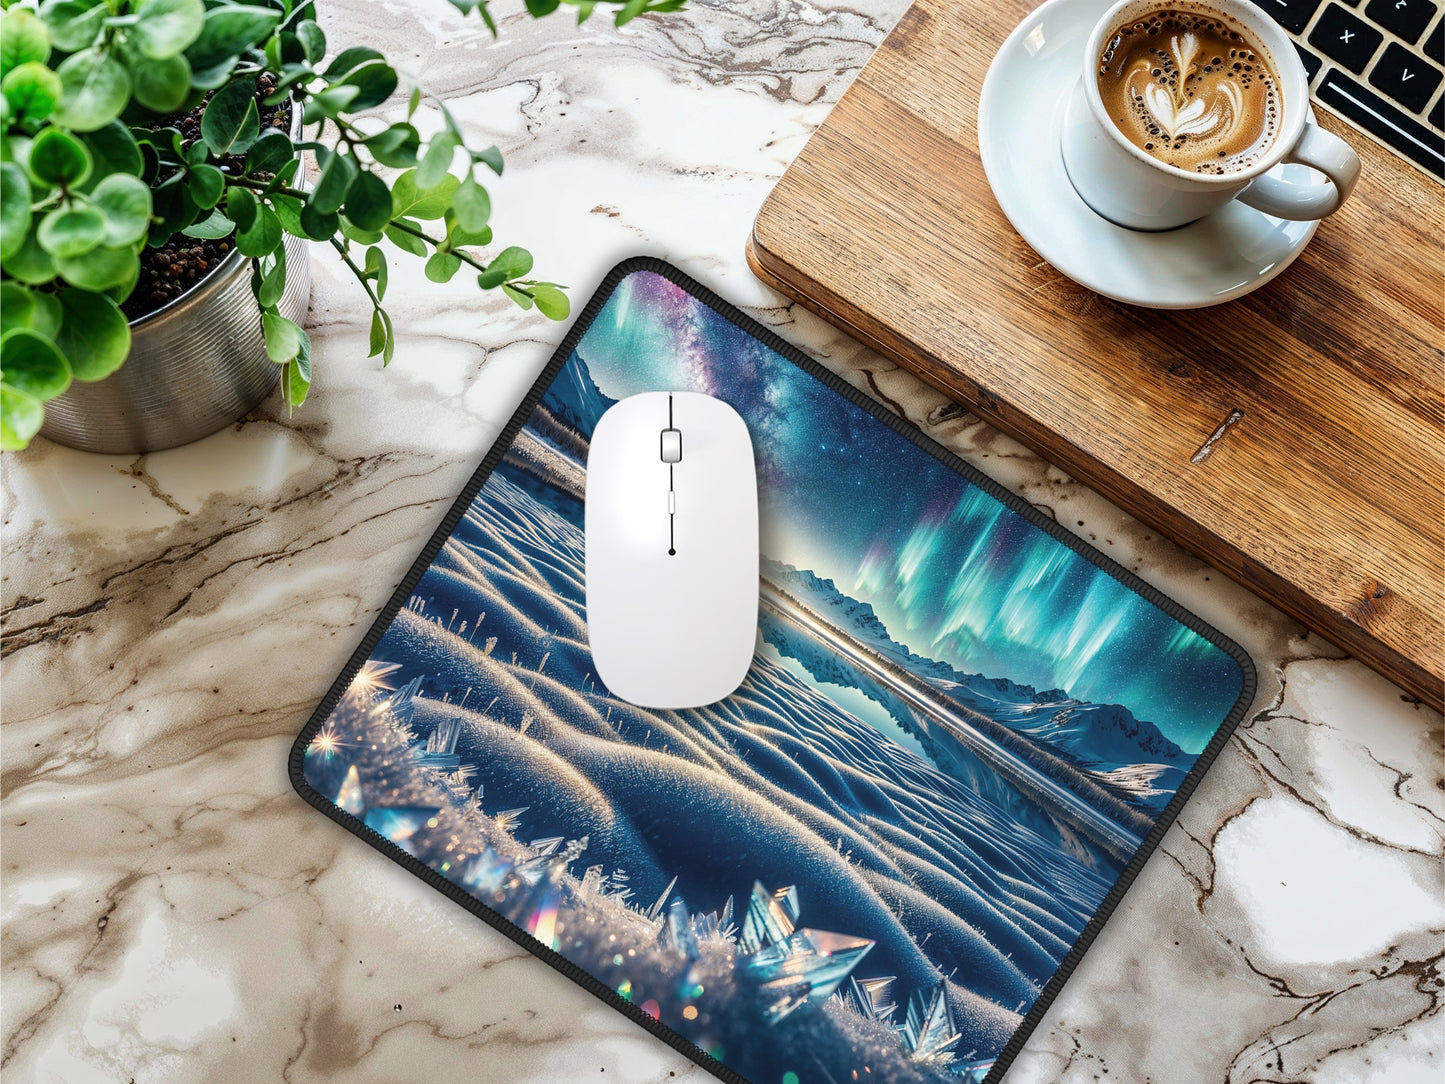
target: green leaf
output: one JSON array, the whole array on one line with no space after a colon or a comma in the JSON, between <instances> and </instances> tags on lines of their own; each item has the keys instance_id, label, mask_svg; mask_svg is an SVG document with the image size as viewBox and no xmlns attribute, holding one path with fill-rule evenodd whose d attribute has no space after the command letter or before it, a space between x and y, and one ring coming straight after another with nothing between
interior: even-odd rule
<instances>
[{"instance_id":1,"label":"green leaf","mask_svg":"<svg viewBox=\"0 0 1445 1084\"><path fill-rule=\"evenodd\" d=\"M340 230L340 218L336 212L323 212L317 209L313 203L307 203L301 208L299 218L301 227L305 236L313 240L325 240L335 235Z\"/></svg>"},{"instance_id":2,"label":"green leaf","mask_svg":"<svg viewBox=\"0 0 1445 1084\"><path fill-rule=\"evenodd\" d=\"M35 180L47 186L70 188L82 182L90 173L92 165L90 153L76 137L59 128L47 127L33 140L28 163L31 175Z\"/></svg>"},{"instance_id":3,"label":"green leaf","mask_svg":"<svg viewBox=\"0 0 1445 1084\"><path fill-rule=\"evenodd\" d=\"M557 321L566 319L570 312L570 302L561 289L552 284L542 283L532 287L532 298L538 310L549 319Z\"/></svg>"},{"instance_id":4,"label":"green leaf","mask_svg":"<svg viewBox=\"0 0 1445 1084\"><path fill-rule=\"evenodd\" d=\"M56 69L62 86L61 104L54 116L56 123L80 132L92 131L106 125L119 116L130 96L130 77L122 64L103 49L93 48L71 55Z\"/></svg>"},{"instance_id":5,"label":"green leaf","mask_svg":"<svg viewBox=\"0 0 1445 1084\"><path fill-rule=\"evenodd\" d=\"M525 291L509 283L503 283L501 287L503 292L507 296L517 305L524 310L532 309L534 303L533 298Z\"/></svg>"},{"instance_id":6,"label":"green leaf","mask_svg":"<svg viewBox=\"0 0 1445 1084\"><path fill-rule=\"evenodd\" d=\"M580 0L577 4L577 22L579 26L586 22L593 12L596 5L596 0Z\"/></svg>"},{"instance_id":7,"label":"green leaf","mask_svg":"<svg viewBox=\"0 0 1445 1084\"><path fill-rule=\"evenodd\" d=\"M382 351L383 366L389 365L393 358L396 344L394 328L389 314L384 310L380 310L379 314L384 328L384 343Z\"/></svg>"},{"instance_id":8,"label":"green leaf","mask_svg":"<svg viewBox=\"0 0 1445 1084\"><path fill-rule=\"evenodd\" d=\"M23 449L43 424L44 409L40 401L26 393L0 382L0 450L13 451Z\"/></svg>"},{"instance_id":9,"label":"green leaf","mask_svg":"<svg viewBox=\"0 0 1445 1084\"><path fill-rule=\"evenodd\" d=\"M560 6L560 0L526 0L525 6L530 14L536 19L552 13Z\"/></svg>"},{"instance_id":10,"label":"green leaf","mask_svg":"<svg viewBox=\"0 0 1445 1084\"><path fill-rule=\"evenodd\" d=\"M374 308L371 320L369 338L369 352L368 357L373 357L381 353L385 348L387 337L386 329L382 317L382 311Z\"/></svg>"},{"instance_id":11,"label":"green leaf","mask_svg":"<svg viewBox=\"0 0 1445 1084\"><path fill-rule=\"evenodd\" d=\"M448 239L452 249L471 246L485 246L491 244L493 240L493 232L490 225L475 233L462 230L459 226L455 226L449 233Z\"/></svg>"},{"instance_id":12,"label":"green leaf","mask_svg":"<svg viewBox=\"0 0 1445 1084\"><path fill-rule=\"evenodd\" d=\"M621 27L646 9L649 0L628 0L615 15L615 26Z\"/></svg>"},{"instance_id":13,"label":"green leaf","mask_svg":"<svg viewBox=\"0 0 1445 1084\"><path fill-rule=\"evenodd\" d=\"M49 29L30 9L16 7L6 12L0 20L0 77L7 75L15 68L31 63L44 63L49 56L51 39Z\"/></svg>"},{"instance_id":14,"label":"green leaf","mask_svg":"<svg viewBox=\"0 0 1445 1084\"><path fill-rule=\"evenodd\" d=\"M48 26L53 47L66 52L75 52L92 46L104 28L104 22L110 11L104 0L62 0L58 2L45 3L41 11L41 18Z\"/></svg>"},{"instance_id":15,"label":"green leaf","mask_svg":"<svg viewBox=\"0 0 1445 1084\"><path fill-rule=\"evenodd\" d=\"M140 146L150 148L159 158L169 162L183 160L185 152L185 140L177 126L172 125L159 127L136 127L128 130Z\"/></svg>"},{"instance_id":16,"label":"green leaf","mask_svg":"<svg viewBox=\"0 0 1445 1084\"><path fill-rule=\"evenodd\" d=\"M31 222L31 189L24 170L14 162L0 163L0 261L7 262L25 241Z\"/></svg>"},{"instance_id":17,"label":"green leaf","mask_svg":"<svg viewBox=\"0 0 1445 1084\"><path fill-rule=\"evenodd\" d=\"M349 74L336 85L357 86L358 94L346 107L351 111L359 111L371 108L385 102L396 90L398 83L397 74L391 66L383 61L376 61L362 66Z\"/></svg>"},{"instance_id":18,"label":"green leaf","mask_svg":"<svg viewBox=\"0 0 1445 1084\"><path fill-rule=\"evenodd\" d=\"M385 182L378 176L370 172L360 172L347 191L345 202L345 214L352 223L364 230L382 230L392 218L392 198Z\"/></svg>"},{"instance_id":19,"label":"green leaf","mask_svg":"<svg viewBox=\"0 0 1445 1084\"><path fill-rule=\"evenodd\" d=\"M275 211L270 207L263 204L257 207L256 218L248 229L237 229L237 248L244 256L257 257L268 255L280 245L283 239L283 228Z\"/></svg>"},{"instance_id":20,"label":"green leaf","mask_svg":"<svg viewBox=\"0 0 1445 1084\"><path fill-rule=\"evenodd\" d=\"M164 244L172 234L192 224L198 216L198 212L185 190L185 174L175 173L152 189L152 205L153 219L148 240L150 245L154 247Z\"/></svg>"},{"instance_id":21,"label":"green leaf","mask_svg":"<svg viewBox=\"0 0 1445 1084\"><path fill-rule=\"evenodd\" d=\"M337 212L343 204L349 190L360 172L353 156L336 151L318 151L318 157L321 161L321 174L308 202L319 214L331 214Z\"/></svg>"},{"instance_id":22,"label":"green leaf","mask_svg":"<svg viewBox=\"0 0 1445 1084\"><path fill-rule=\"evenodd\" d=\"M309 338L303 329L298 329L300 333L300 348L295 358L284 365L282 375L283 397L289 409L295 409L303 404L307 396L312 378L311 345Z\"/></svg>"},{"instance_id":23,"label":"green leaf","mask_svg":"<svg viewBox=\"0 0 1445 1084\"><path fill-rule=\"evenodd\" d=\"M223 67L228 69L239 56L271 33L281 18L281 11L248 4L225 4L208 9L199 37L184 51L195 73Z\"/></svg>"},{"instance_id":24,"label":"green leaf","mask_svg":"<svg viewBox=\"0 0 1445 1084\"><path fill-rule=\"evenodd\" d=\"M295 27L295 32L303 47L307 61L312 64L316 64L324 57L326 49L326 39L323 31L315 21L309 19L301 22Z\"/></svg>"},{"instance_id":25,"label":"green leaf","mask_svg":"<svg viewBox=\"0 0 1445 1084\"><path fill-rule=\"evenodd\" d=\"M293 362L283 366L281 381L284 399L289 413L303 405L309 392L310 381Z\"/></svg>"},{"instance_id":26,"label":"green leaf","mask_svg":"<svg viewBox=\"0 0 1445 1084\"><path fill-rule=\"evenodd\" d=\"M83 140L92 155L93 163L92 177L98 180L116 173L126 173L139 177L142 173L144 164L140 147L128 128L121 122L115 121L86 135Z\"/></svg>"},{"instance_id":27,"label":"green leaf","mask_svg":"<svg viewBox=\"0 0 1445 1084\"><path fill-rule=\"evenodd\" d=\"M263 270L255 294L258 303L263 309L275 306L284 294L287 276L285 253L285 245L278 247L272 255L266 258L262 265Z\"/></svg>"},{"instance_id":28,"label":"green leaf","mask_svg":"<svg viewBox=\"0 0 1445 1084\"><path fill-rule=\"evenodd\" d=\"M217 89L232 79L237 65L237 58L231 58L217 65L207 68L197 68L188 55L186 61L192 65L191 84L193 91L205 92Z\"/></svg>"},{"instance_id":29,"label":"green leaf","mask_svg":"<svg viewBox=\"0 0 1445 1084\"><path fill-rule=\"evenodd\" d=\"M50 255L40 245L34 231L28 231L20 244L5 261L4 270L14 279L34 285L48 283L54 276L56 272L54 263Z\"/></svg>"},{"instance_id":30,"label":"green leaf","mask_svg":"<svg viewBox=\"0 0 1445 1084\"><path fill-rule=\"evenodd\" d=\"M279 193L275 193L269 196L269 201L275 210L285 232L298 237L309 238L301 222L301 213L305 207L304 202L299 198Z\"/></svg>"},{"instance_id":31,"label":"green leaf","mask_svg":"<svg viewBox=\"0 0 1445 1084\"><path fill-rule=\"evenodd\" d=\"M377 301L384 300L388 284L388 266L384 252L379 247L373 246L367 249L365 257L365 271L368 276L374 279Z\"/></svg>"},{"instance_id":32,"label":"green leaf","mask_svg":"<svg viewBox=\"0 0 1445 1084\"><path fill-rule=\"evenodd\" d=\"M238 229L244 230L252 228L257 216L257 201L255 195L248 189L240 187L233 187L228 189L226 196L226 214L236 225Z\"/></svg>"},{"instance_id":33,"label":"green leaf","mask_svg":"<svg viewBox=\"0 0 1445 1084\"><path fill-rule=\"evenodd\" d=\"M510 280L521 278L531 270L533 263L530 253L523 248L512 246L505 249L488 264L487 270L478 277L479 286L483 289L492 289Z\"/></svg>"},{"instance_id":34,"label":"green leaf","mask_svg":"<svg viewBox=\"0 0 1445 1084\"><path fill-rule=\"evenodd\" d=\"M106 221L101 212L91 207L72 206L55 208L46 214L38 227L37 236L42 246L56 258L76 257L84 254L99 246L105 237Z\"/></svg>"},{"instance_id":35,"label":"green leaf","mask_svg":"<svg viewBox=\"0 0 1445 1084\"><path fill-rule=\"evenodd\" d=\"M178 110L187 101L191 86L191 68L185 57L179 54L159 59L151 59L129 51L126 56L132 83L132 92L136 100L144 107L158 113L167 114Z\"/></svg>"},{"instance_id":36,"label":"green leaf","mask_svg":"<svg viewBox=\"0 0 1445 1084\"><path fill-rule=\"evenodd\" d=\"M189 171L189 193L198 208L208 210L215 207L224 191L225 177L218 168L209 164L193 165Z\"/></svg>"},{"instance_id":37,"label":"green leaf","mask_svg":"<svg viewBox=\"0 0 1445 1084\"><path fill-rule=\"evenodd\" d=\"M0 83L0 88L12 119L22 123L38 122L51 115L61 98L62 90L59 78L45 64L31 61L17 66L8 72Z\"/></svg>"},{"instance_id":38,"label":"green leaf","mask_svg":"<svg viewBox=\"0 0 1445 1084\"><path fill-rule=\"evenodd\" d=\"M104 294L81 289L66 289L59 293L59 303L63 314L60 332L56 338L56 343L69 360L76 380L95 381L109 375L123 363L129 353L131 340L130 330L125 317L116 302Z\"/></svg>"},{"instance_id":39,"label":"green leaf","mask_svg":"<svg viewBox=\"0 0 1445 1084\"><path fill-rule=\"evenodd\" d=\"M366 140L365 145L376 160L383 165L399 168L406 168L415 165L420 141L418 132L412 125L405 123L392 125Z\"/></svg>"},{"instance_id":40,"label":"green leaf","mask_svg":"<svg viewBox=\"0 0 1445 1084\"><path fill-rule=\"evenodd\" d=\"M106 247L102 246L77 257L55 257L54 262L56 270L69 284L91 291L103 291L134 281L138 267L138 258L131 247Z\"/></svg>"},{"instance_id":41,"label":"green leaf","mask_svg":"<svg viewBox=\"0 0 1445 1084\"><path fill-rule=\"evenodd\" d=\"M335 117L347 108L360 92L360 87L348 85L334 85L308 98L303 109L303 122L309 124Z\"/></svg>"},{"instance_id":42,"label":"green leaf","mask_svg":"<svg viewBox=\"0 0 1445 1084\"><path fill-rule=\"evenodd\" d=\"M416 256L425 256L428 250L426 244L422 239L395 226L391 225L384 229L385 236L404 251ZM408 220L404 220L405 224L414 229L419 228L418 223ZM401 217L394 213L394 219Z\"/></svg>"},{"instance_id":43,"label":"green leaf","mask_svg":"<svg viewBox=\"0 0 1445 1084\"><path fill-rule=\"evenodd\" d=\"M91 192L89 198L92 205L103 214L106 225L104 243L109 246L124 246L145 238L150 223L151 205L150 189L140 179L127 174L114 174L103 179ZM196 167L213 170L220 184L220 173L212 167Z\"/></svg>"},{"instance_id":44,"label":"green leaf","mask_svg":"<svg viewBox=\"0 0 1445 1084\"><path fill-rule=\"evenodd\" d=\"M294 34L285 30L280 30L265 40L263 47L266 66L269 71L280 71L287 61L298 62L304 60L304 52Z\"/></svg>"},{"instance_id":45,"label":"green leaf","mask_svg":"<svg viewBox=\"0 0 1445 1084\"><path fill-rule=\"evenodd\" d=\"M181 232L186 236L201 239L218 239L226 237L234 231L236 225L219 209L213 209L207 218L184 228Z\"/></svg>"},{"instance_id":46,"label":"green leaf","mask_svg":"<svg viewBox=\"0 0 1445 1084\"><path fill-rule=\"evenodd\" d=\"M247 152L246 163L247 174L262 173L275 173L296 155L295 149L288 133L275 129L269 129L259 137Z\"/></svg>"},{"instance_id":47,"label":"green leaf","mask_svg":"<svg viewBox=\"0 0 1445 1084\"><path fill-rule=\"evenodd\" d=\"M472 0L472 5L477 11L494 38L498 37L498 27L488 8L486 0ZM459 0L451 0L455 5Z\"/></svg>"},{"instance_id":48,"label":"green leaf","mask_svg":"<svg viewBox=\"0 0 1445 1084\"><path fill-rule=\"evenodd\" d=\"M472 152L473 161L484 163L499 177L503 174L504 162L500 149L493 145L481 151Z\"/></svg>"},{"instance_id":49,"label":"green leaf","mask_svg":"<svg viewBox=\"0 0 1445 1084\"><path fill-rule=\"evenodd\" d=\"M449 281L461 267L461 259L450 252L436 251L427 261L424 269L426 277L433 282L444 283Z\"/></svg>"},{"instance_id":50,"label":"green leaf","mask_svg":"<svg viewBox=\"0 0 1445 1084\"><path fill-rule=\"evenodd\" d=\"M300 169L301 163L299 158L292 158L281 167L267 184L264 190L269 194L276 193L281 187L289 185Z\"/></svg>"},{"instance_id":51,"label":"green leaf","mask_svg":"<svg viewBox=\"0 0 1445 1084\"><path fill-rule=\"evenodd\" d=\"M354 46L344 50L335 57L322 74L332 82L370 62L385 61L384 55L375 49L364 46Z\"/></svg>"},{"instance_id":52,"label":"green leaf","mask_svg":"<svg viewBox=\"0 0 1445 1084\"><path fill-rule=\"evenodd\" d=\"M14 282L0 282L0 335L19 329L28 329L53 340L61 325L61 308L55 295L31 289Z\"/></svg>"},{"instance_id":53,"label":"green leaf","mask_svg":"<svg viewBox=\"0 0 1445 1084\"><path fill-rule=\"evenodd\" d=\"M0 130L0 163L7 162L19 165L23 168L28 159L32 141L28 136L12 131Z\"/></svg>"},{"instance_id":54,"label":"green leaf","mask_svg":"<svg viewBox=\"0 0 1445 1084\"><path fill-rule=\"evenodd\" d=\"M138 20L126 30L127 42L150 58L160 60L177 56L201 34L206 12L201 0L139 0L134 9Z\"/></svg>"},{"instance_id":55,"label":"green leaf","mask_svg":"<svg viewBox=\"0 0 1445 1084\"><path fill-rule=\"evenodd\" d=\"M256 84L254 79L242 78L229 83L214 94L203 112L201 123L201 135L215 157L245 153L259 138L259 118L255 98Z\"/></svg>"},{"instance_id":56,"label":"green leaf","mask_svg":"<svg viewBox=\"0 0 1445 1084\"><path fill-rule=\"evenodd\" d=\"M0 378L5 385L22 391L42 401L55 397L68 387L72 378L71 369L65 357L51 340L29 329L21 329L6 333L0 341Z\"/></svg>"},{"instance_id":57,"label":"green leaf","mask_svg":"<svg viewBox=\"0 0 1445 1084\"><path fill-rule=\"evenodd\" d=\"M291 320L273 311L265 311L262 315L263 334L268 357L277 364L283 364L295 358L300 351L303 332L300 326Z\"/></svg>"},{"instance_id":58,"label":"green leaf","mask_svg":"<svg viewBox=\"0 0 1445 1084\"><path fill-rule=\"evenodd\" d=\"M453 206L457 222L463 230L469 233L478 233L486 227L491 211L490 199L486 190L469 174L461 184L456 193Z\"/></svg>"},{"instance_id":59,"label":"green leaf","mask_svg":"<svg viewBox=\"0 0 1445 1084\"><path fill-rule=\"evenodd\" d=\"M407 117L409 121L415 114L419 106L421 99L421 92L420 87L414 87L409 97L408 102Z\"/></svg>"},{"instance_id":60,"label":"green leaf","mask_svg":"<svg viewBox=\"0 0 1445 1084\"><path fill-rule=\"evenodd\" d=\"M425 220L442 218L449 207L460 182L454 175L446 174L438 185L427 188L420 187L416 178L417 170L408 170L397 177L392 186L393 217L407 216Z\"/></svg>"},{"instance_id":61,"label":"green leaf","mask_svg":"<svg viewBox=\"0 0 1445 1084\"><path fill-rule=\"evenodd\" d=\"M455 151L460 141L451 132L442 132L431 140L418 168L415 172L415 183L419 189L429 189L439 184L447 173L453 159Z\"/></svg>"},{"instance_id":62,"label":"green leaf","mask_svg":"<svg viewBox=\"0 0 1445 1084\"><path fill-rule=\"evenodd\" d=\"M348 219L342 217L339 221L341 234L347 239L365 246L373 245L381 241L384 235L382 230L364 230L357 226Z\"/></svg>"}]
</instances>

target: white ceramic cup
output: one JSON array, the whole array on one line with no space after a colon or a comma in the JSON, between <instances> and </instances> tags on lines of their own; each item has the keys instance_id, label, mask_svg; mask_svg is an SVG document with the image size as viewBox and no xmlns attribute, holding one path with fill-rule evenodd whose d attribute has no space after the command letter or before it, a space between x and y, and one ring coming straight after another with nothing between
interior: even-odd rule
<instances>
[{"instance_id":1,"label":"white ceramic cup","mask_svg":"<svg viewBox=\"0 0 1445 1084\"><path fill-rule=\"evenodd\" d=\"M1291 42L1279 26L1249 0L1120 0L1102 16L1088 40L1083 59L1083 73L1068 105L1062 133L1062 154L1068 177L1082 200L1103 217L1119 225L1138 230L1168 230L1201 218L1234 199L1281 219L1312 220L1334 213L1350 194L1360 173L1360 159L1346 142L1318 126L1309 117L1309 90L1304 68ZM1224 19L1265 51L1278 80L1281 114L1279 132L1265 155L1249 167L1222 174L1200 174L1163 163L1132 143L1113 122L1104 107L1097 81L1098 62L1107 35L1123 23L1157 10L1195 11ZM1303 163L1326 174L1331 184L1298 184L1265 175L1281 162Z\"/></svg>"}]
</instances>

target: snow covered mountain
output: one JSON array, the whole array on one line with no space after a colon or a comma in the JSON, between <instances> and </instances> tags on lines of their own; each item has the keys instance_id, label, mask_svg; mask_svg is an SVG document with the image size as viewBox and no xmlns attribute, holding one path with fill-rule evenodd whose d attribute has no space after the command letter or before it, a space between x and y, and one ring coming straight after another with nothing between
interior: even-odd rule
<instances>
[{"instance_id":1,"label":"snow covered mountain","mask_svg":"<svg viewBox=\"0 0 1445 1084\"><path fill-rule=\"evenodd\" d=\"M764 557L762 575L805 608L898 665L922 677L951 700L1025 735L1075 766L1093 772L1100 781L1140 808L1153 813L1164 807L1195 760L1148 721L1137 719L1129 709L1119 704L1097 704L1074 699L1063 689L1040 690L1005 678L960 672L945 662L918 655L892 637L869 603L850 597L831 580ZM764 636L815 672L814 677L843 684L846 675L826 658L808 659L809 647L765 620ZM902 711L887 690L869 687L861 690L896 715Z\"/></svg>"}]
</instances>

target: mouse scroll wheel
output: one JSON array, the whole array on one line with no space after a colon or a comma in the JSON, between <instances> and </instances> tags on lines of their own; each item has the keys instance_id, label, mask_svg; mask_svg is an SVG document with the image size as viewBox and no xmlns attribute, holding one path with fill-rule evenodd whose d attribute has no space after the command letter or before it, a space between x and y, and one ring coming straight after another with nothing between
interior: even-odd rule
<instances>
[{"instance_id":1,"label":"mouse scroll wheel","mask_svg":"<svg viewBox=\"0 0 1445 1084\"><path fill-rule=\"evenodd\" d=\"M679 429L668 428L661 431L661 460L667 463L678 463L682 457L682 435Z\"/></svg>"}]
</instances>

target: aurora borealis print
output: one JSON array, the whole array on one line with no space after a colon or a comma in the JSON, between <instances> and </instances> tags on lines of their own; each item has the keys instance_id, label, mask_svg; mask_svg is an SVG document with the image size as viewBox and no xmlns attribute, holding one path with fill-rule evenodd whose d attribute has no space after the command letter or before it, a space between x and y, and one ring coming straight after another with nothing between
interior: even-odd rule
<instances>
[{"instance_id":1,"label":"aurora borealis print","mask_svg":"<svg viewBox=\"0 0 1445 1084\"><path fill-rule=\"evenodd\" d=\"M982 1081L1242 693L1245 677L1234 658L657 273L636 270L618 283L523 428L305 752L304 776L317 791L752 1083ZM749 424L758 461L763 560L758 648L747 681L727 701L690 711L647 711L616 698L595 678L586 642L582 524L587 445L595 422L616 399L647 390L702 391L728 401Z\"/></svg>"}]
</instances>

